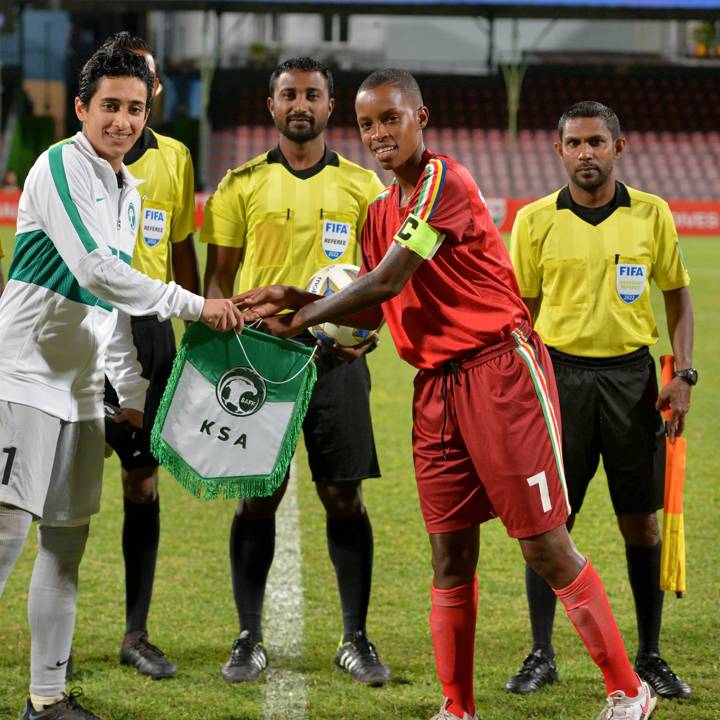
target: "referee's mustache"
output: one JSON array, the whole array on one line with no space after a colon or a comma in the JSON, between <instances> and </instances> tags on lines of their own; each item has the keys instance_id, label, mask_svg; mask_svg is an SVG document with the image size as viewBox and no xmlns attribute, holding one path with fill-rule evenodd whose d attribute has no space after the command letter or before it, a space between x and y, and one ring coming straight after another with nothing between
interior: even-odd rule
<instances>
[{"instance_id":1,"label":"referee's mustache","mask_svg":"<svg viewBox=\"0 0 720 720\"><path fill-rule=\"evenodd\" d=\"M289 122L295 120L303 120L313 124L314 120L313 116L302 114L292 114L287 116L286 120Z\"/></svg>"}]
</instances>

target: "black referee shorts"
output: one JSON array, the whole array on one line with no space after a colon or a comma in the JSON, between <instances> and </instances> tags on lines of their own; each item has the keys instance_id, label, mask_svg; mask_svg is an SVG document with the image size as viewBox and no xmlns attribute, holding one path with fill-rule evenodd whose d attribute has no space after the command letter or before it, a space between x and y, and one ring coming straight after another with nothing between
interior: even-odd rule
<instances>
[{"instance_id":1,"label":"black referee shorts","mask_svg":"<svg viewBox=\"0 0 720 720\"><path fill-rule=\"evenodd\" d=\"M131 326L139 361L142 367L142 376L149 381L144 412L144 427L142 431L133 431L128 427L117 428L110 424L112 420L106 420L106 441L117 454L124 469L131 470L142 467L157 467L158 463L150 451L150 434L161 399L171 372L176 351L175 340L171 320L159 321L155 315L131 318ZM117 395L106 378L105 389L105 401L116 406L118 402Z\"/></svg>"},{"instance_id":2,"label":"black referee shorts","mask_svg":"<svg viewBox=\"0 0 720 720\"><path fill-rule=\"evenodd\" d=\"M658 391L654 360L646 347L627 355L611 358L585 358L564 354L549 347L559 392L563 437L563 458L572 513L579 513L589 484L596 472L601 456L608 481L610 495L616 515L632 513L650 513L662 507L664 500L664 427L660 414L655 408Z\"/></svg>"},{"instance_id":3,"label":"black referee shorts","mask_svg":"<svg viewBox=\"0 0 720 720\"><path fill-rule=\"evenodd\" d=\"M364 356L350 363L341 362L331 350L320 350L316 361L318 377L303 425L304 438L313 481L323 483L356 482L367 478L380 476L371 419L369 396L371 384L369 371Z\"/></svg>"}]
</instances>

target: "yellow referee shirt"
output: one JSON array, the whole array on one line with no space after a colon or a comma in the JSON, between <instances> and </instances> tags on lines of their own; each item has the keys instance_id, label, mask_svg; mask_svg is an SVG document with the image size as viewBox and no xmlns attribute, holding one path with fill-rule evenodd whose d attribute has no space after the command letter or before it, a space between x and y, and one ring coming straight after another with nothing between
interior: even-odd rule
<instances>
[{"instance_id":1,"label":"yellow referee shirt","mask_svg":"<svg viewBox=\"0 0 720 720\"><path fill-rule=\"evenodd\" d=\"M238 291L276 283L303 287L319 268L335 263L359 263L359 237L366 217L368 205L384 188L374 172L364 169L326 148L325 156L316 166L302 171L292 170L278 147L227 173L205 207L201 241L221 246L242 248L242 266L236 283Z\"/></svg>"},{"instance_id":2,"label":"yellow referee shirt","mask_svg":"<svg viewBox=\"0 0 720 720\"><path fill-rule=\"evenodd\" d=\"M194 178L192 160L187 147L178 141L145 128L139 141L125 157L124 162L132 174L143 181L138 188L142 201L141 221L138 226L138 233L131 266L154 279L165 281L171 280L170 244L182 241L196 230L194 215Z\"/></svg>"},{"instance_id":3,"label":"yellow referee shirt","mask_svg":"<svg viewBox=\"0 0 720 720\"><path fill-rule=\"evenodd\" d=\"M688 286L689 277L683 263L673 218L668 206L661 198L617 183L615 198L608 209L581 209L573 202L567 187L520 209L513 226L510 250L522 297L541 299L535 326L545 344L568 354L589 357L612 357L626 354L655 343L658 335L650 300L650 280L664 291Z\"/></svg>"}]
</instances>

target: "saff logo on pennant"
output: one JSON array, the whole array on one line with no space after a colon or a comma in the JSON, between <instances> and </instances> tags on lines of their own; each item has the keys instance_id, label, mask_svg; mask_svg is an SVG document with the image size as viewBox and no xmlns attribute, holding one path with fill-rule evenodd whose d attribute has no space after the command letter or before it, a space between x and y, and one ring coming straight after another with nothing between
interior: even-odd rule
<instances>
[{"instance_id":1,"label":"saff logo on pennant","mask_svg":"<svg viewBox=\"0 0 720 720\"><path fill-rule=\"evenodd\" d=\"M151 435L151 451L165 468L192 494L206 499L269 496L281 485L292 457L316 378L313 348L246 328L240 335L212 331L196 322L186 332L175 359L172 372L161 401Z\"/></svg>"},{"instance_id":2,"label":"saff logo on pennant","mask_svg":"<svg viewBox=\"0 0 720 720\"><path fill-rule=\"evenodd\" d=\"M619 263L616 267L616 288L619 296L624 303L630 304L636 301L642 294L645 288L646 280L646 269L644 265L636 264Z\"/></svg>"},{"instance_id":3,"label":"saff logo on pennant","mask_svg":"<svg viewBox=\"0 0 720 720\"><path fill-rule=\"evenodd\" d=\"M242 417L252 415L260 410L264 403L267 395L267 390L264 380L249 367L236 367L225 373L219 380L216 386L216 396L219 403L228 414L238 417Z\"/></svg>"},{"instance_id":4,"label":"saff logo on pennant","mask_svg":"<svg viewBox=\"0 0 720 720\"><path fill-rule=\"evenodd\" d=\"M334 261L343 255L349 244L351 232L351 224L346 222L339 222L331 220L324 220L322 232L322 247L325 254L328 259Z\"/></svg>"}]
</instances>

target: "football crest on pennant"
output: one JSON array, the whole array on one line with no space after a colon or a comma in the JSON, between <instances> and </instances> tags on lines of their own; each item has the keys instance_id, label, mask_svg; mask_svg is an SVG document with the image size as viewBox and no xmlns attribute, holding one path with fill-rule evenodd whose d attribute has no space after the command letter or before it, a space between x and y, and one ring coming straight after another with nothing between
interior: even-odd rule
<instances>
[{"instance_id":1,"label":"football crest on pennant","mask_svg":"<svg viewBox=\"0 0 720 720\"><path fill-rule=\"evenodd\" d=\"M644 290L646 282L646 269L644 265L636 264L619 263L616 267L616 288L619 296L624 303L630 304L636 301L642 294Z\"/></svg>"},{"instance_id":2,"label":"football crest on pennant","mask_svg":"<svg viewBox=\"0 0 720 720\"><path fill-rule=\"evenodd\" d=\"M222 375L216 385L216 397L219 404L228 414L238 417L250 416L259 411L264 404L267 396L266 385L262 377L249 367L235 367Z\"/></svg>"},{"instance_id":3,"label":"football crest on pennant","mask_svg":"<svg viewBox=\"0 0 720 720\"><path fill-rule=\"evenodd\" d=\"M322 245L323 251L327 258L332 261L336 260L341 257L349 245L351 230L351 223L328 220L323 220L322 231Z\"/></svg>"}]
</instances>

